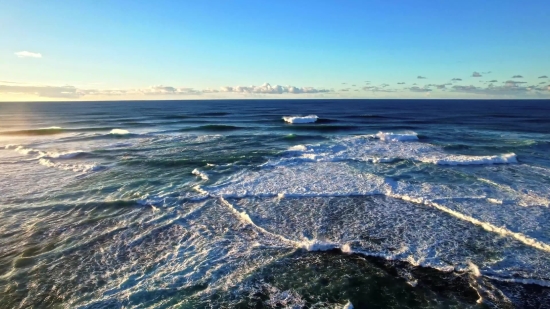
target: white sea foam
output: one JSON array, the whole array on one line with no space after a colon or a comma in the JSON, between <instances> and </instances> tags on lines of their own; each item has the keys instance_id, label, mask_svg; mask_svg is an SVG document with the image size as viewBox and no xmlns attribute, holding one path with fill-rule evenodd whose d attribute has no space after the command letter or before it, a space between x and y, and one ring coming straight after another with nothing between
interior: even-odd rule
<instances>
[{"instance_id":1,"label":"white sea foam","mask_svg":"<svg viewBox=\"0 0 550 309\"><path fill-rule=\"evenodd\" d=\"M517 157L514 153L486 156L476 156L448 154L440 147L425 143L419 143L403 142L417 139L416 134L412 133L397 134L380 132L375 136L358 136L334 139L332 143L309 145L297 145L288 149L289 156L281 160L268 162L268 166L291 163L299 161L334 162L338 161L353 160L375 163L390 163L400 159L412 160L425 163L444 165L476 165L509 164L517 163ZM381 139L376 140L377 136Z\"/></svg>"},{"instance_id":2,"label":"white sea foam","mask_svg":"<svg viewBox=\"0 0 550 309\"><path fill-rule=\"evenodd\" d=\"M9 149L12 149L18 153L24 155L37 155L42 156L46 154L45 152L36 149L30 148L25 148L24 146L8 145L11 146Z\"/></svg>"},{"instance_id":3,"label":"white sea foam","mask_svg":"<svg viewBox=\"0 0 550 309\"><path fill-rule=\"evenodd\" d=\"M7 149L11 149L23 155L33 155L37 156L33 160L38 159L38 164L45 166L64 170L68 170L80 173L85 173L101 169L101 167L95 163L70 164L57 162L51 160L61 160L72 159L86 152L81 150L58 152L52 152L44 151L32 148L27 148L21 145L8 145L4 147Z\"/></svg>"},{"instance_id":4,"label":"white sea foam","mask_svg":"<svg viewBox=\"0 0 550 309\"><path fill-rule=\"evenodd\" d=\"M476 277L482 276L479 269L477 265L476 265L470 261L467 262L470 272Z\"/></svg>"},{"instance_id":5,"label":"white sea foam","mask_svg":"<svg viewBox=\"0 0 550 309\"><path fill-rule=\"evenodd\" d=\"M284 116L283 119L286 122L294 124L313 123L317 121L318 120L318 116L314 115L311 115L307 116Z\"/></svg>"},{"instance_id":6,"label":"white sea foam","mask_svg":"<svg viewBox=\"0 0 550 309\"><path fill-rule=\"evenodd\" d=\"M71 159L87 152L80 150L74 150L76 151L57 152L48 152L47 151L46 156L53 159Z\"/></svg>"},{"instance_id":7,"label":"white sea foam","mask_svg":"<svg viewBox=\"0 0 550 309\"><path fill-rule=\"evenodd\" d=\"M393 158L385 157L379 158L381 157L375 157L370 160L374 163L390 163L395 161L399 159L397 158Z\"/></svg>"},{"instance_id":8,"label":"white sea foam","mask_svg":"<svg viewBox=\"0 0 550 309\"><path fill-rule=\"evenodd\" d=\"M429 163L441 165L481 165L500 164L504 164L517 163L517 157L513 152L508 154L497 155L489 156L478 156L456 155L445 155L441 154L430 157L424 157L418 159L425 163Z\"/></svg>"},{"instance_id":9,"label":"white sea foam","mask_svg":"<svg viewBox=\"0 0 550 309\"><path fill-rule=\"evenodd\" d=\"M307 147L303 145L296 145L291 147L287 150L290 151L307 151Z\"/></svg>"},{"instance_id":10,"label":"white sea foam","mask_svg":"<svg viewBox=\"0 0 550 309\"><path fill-rule=\"evenodd\" d=\"M126 135L130 133L128 130L120 129L112 129L109 134L118 135Z\"/></svg>"},{"instance_id":11,"label":"white sea foam","mask_svg":"<svg viewBox=\"0 0 550 309\"><path fill-rule=\"evenodd\" d=\"M194 169L192 172L192 174L197 176L204 180L209 180L209 178L207 174L203 172L198 169Z\"/></svg>"},{"instance_id":12,"label":"white sea foam","mask_svg":"<svg viewBox=\"0 0 550 309\"><path fill-rule=\"evenodd\" d=\"M480 227L487 231L505 237L510 237L531 247L550 252L550 245L526 234L496 225L481 217L476 217L453 208L455 203L464 200L463 207L471 207L467 202L472 199L476 201L486 201L487 195L478 195L483 192L476 188L454 188L443 185L417 184L398 181L366 173L362 173L342 162L305 162L297 165L282 165L263 169L259 171L241 173L236 175L227 183L201 188L212 196L229 197L277 197L281 198L294 197L353 196L382 195L406 201L433 207L454 217Z\"/></svg>"},{"instance_id":13,"label":"white sea foam","mask_svg":"<svg viewBox=\"0 0 550 309\"><path fill-rule=\"evenodd\" d=\"M11 149L22 155L37 155L37 158L41 158L46 157L52 159L71 159L82 154L86 153L85 151L79 150L59 152L52 151L54 152L45 151L32 148L27 148L24 146L18 145L14 145L10 144L5 146L5 149Z\"/></svg>"},{"instance_id":14,"label":"white sea foam","mask_svg":"<svg viewBox=\"0 0 550 309\"><path fill-rule=\"evenodd\" d=\"M393 142L400 141L414 141L418 140L418 138L417 133L413 132L398 133L388 132L378 132L375 136L381 140L384 141L389 141Z\"/></svg>"},{"instance_id":15,"label":"white sea foam","mask_svg":"<svg viewBox=\"0 0 550 309\"><path fill-rule=\"evenodd\" d=\"M306 239L301 242L299 242L299 247L300 247L309 251L329 251L334 249L338 249L341 247L339 244L328 242L318 240L314 239L310 240Z\"/></svg>"},{"instance_id":16,"label":"white sea foam","mask_svg":"<svg viewBox=\"0 0 550 309\"><path fill-rule=\"evenodd\" d=\"M95 163L91 164L70 164L55 162L48 159L42 158L37 162L42 165L48 167L55 168L63 170L72 171L78 173L86 173L100 170L102 168Z\"/></svg>"},{"instance_id":17,"label":"white sea foam","mask_svg":"<svg viewBox=\"0 0 550 309\"><path fill-rule=\"evenodd\" d=\"M354 306L353 305L349 300L346 305L344 305L343 309L354 309Z\"/></svg>"},{"instance_id":18,"label":"white sea foam","mask_svg":"<svg viewBox=\"0 0 550 309\"><path fill-rule=\"evenodd\" d=\"M291 167L283 166L277 166L271 169L266 169L255 172L236 174L229 183L203 188L215 196L237 197L258 196L279 196L294 197L368 195L379 194L384 191L385 182L383 178L368 174L362 174L342 162L321 162L317 163L306 163Z\"/></svg>"}]
</instances>

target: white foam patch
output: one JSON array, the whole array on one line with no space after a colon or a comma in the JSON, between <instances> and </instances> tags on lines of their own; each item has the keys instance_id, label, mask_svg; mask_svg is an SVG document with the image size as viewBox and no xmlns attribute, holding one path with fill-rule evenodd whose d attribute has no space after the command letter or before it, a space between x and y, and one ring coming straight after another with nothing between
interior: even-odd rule
<instances>
[{"instance_id":1,"label":"white foam patch","mask_svg":"<svg viewBox=\"0 0 550 309\"><path fill-rule=\"evenodd\" d=\"M389 142L406 141L417 141L418 139L417 133L413 132L398 133L388 132L378 132L375 136L380 139L380 140Z\"/></svg>"},{"instance_id":2,"label":"white foam patch","mask_svg":"<svg viewBox=\"0 0 550 309\"><path fill-rule=\"evenodd\" d=\"M102 167L94 163L90 164L70 164L55 162L48 159L42 158L37 162L42 165L48 167L55 168L63 170L72 171L78 173L86 173L100 170L101 168Z\"/></svg>"},{"instance_id":3,"label":"white foam patch","mask_svg":"<svg viewBox=\"0 0 550 309\"><path fill-rule=\"evenodd\" d=\"M318 120L318 116L314 115L311 115L307 116L285 116L282 118L285 122L294 124L313 123L317 121Z\"/></svg>"},{"instance_id":4,"label":"white foam patch","mask_svg":"<svg viewBox=\"0 0 550 309\"><path fill-rule=\"evenodd\" d=\"M287 150L292 151L307 151L307 147L303 145L296 145L291 147Z\"/></svg>"},{"instance_id":5,"label":"white foam patch","mask_svg":"<svg viewBox=\"0 0 550 309\"><path fill-rule=\"evenodd\" d=\"M130 133L128 130L120 129L112 129L109 134L118 135L126 135Z\"/></svg>"},{"instance_id":6,"label":"white foam patch","mask_svg":"<svg viewBox=\"0 0 550 309\"><path fill-rule=\"evenodd\" d=\"M31 148L27 148L23 146L19 145L8 145L7 144L6 149L11 149L15 151L20 154L25 155L35 155L42 156L46 155L46 152L39 150Z\"/></svg>"},{"instance_id":7,"label":"white foam patch","mask_svg":"<svg viewBox=\"0 0 550 309\"><path fill-rule=\"evenodd\" d=\"M476 277L482 276L479 269L477 265L476 265L470 261L468 261L468 267L471 273Z\"/></svg>"},{"instance_id":8,"label":"white foam patch","mask_svg":"<svg viewBox=\"0 0 550 309\"><path fill-rule=\"evenodd\" d=\"M204 180L209 180L209 179L208 175L204 172L203 172L198 169L194 169L192 172L192 174L197 176Z\"/></svg>"},{"instance_id":9,"label":"white foam patch","mask_svg":"<svg viewBox=\"0 0 550 309\"><path fill-rule=\"evenodd\" d=\"M550 252L550 245L519 231L514 231L502 226L498 226L488 221L460 211L454 206L457 202L465 207L475 210L468 202L472 200L481 202L486 200L487 196L477 188L455 188L443 185L406 183L366 173L362 173L342 162L308 162L301 164L289 166L282 165L251 172L243 172L231 178L227 183L206 187L199 188L211 196L228 197L314 197L382 195L406 201L433 207L447 214L480 227L487 231L505 237L511 237L531 247ZM501 220L497 217L492 216L492 220Z\"/></svg>"},{"instance_id":10,"label":"white foam patch","mask_svg":"<svg viewBox=\"0 0 550 309\"><path fill-rule=\"evenodd\" d=\"M354 307L352 303L348 301L346 305L344 305L343 309L354 309Z\"/></svg>"},{"instance_id":11,"label":"white foam patch","mask_svg":"<svg viewBox=\"0 0 550 309\"><path fill-rule=\"evenodd\" d=\"M286 164L299 161L332 162L350 160L355 160L374 163L390 163L400 159L407 159L425 163L441 165L477 165L510 164L517 163L517 157L514 153L488 156L457 155L445 153L442 148L430 144L414 142L401 142L416 140L416 133L399 134L379 132L376 136L372 135L350 137L335 139L331 144L299 145L293 146L287 150L291 156L278 161L269 162L265 165L275 165Z\"/></svg>"},{"instance_id":12,"label":"white foam patch","mask_svg":"<svg viewBox=\"0 0 550 309\"><path fill-rule=\"evenodd\" d=\"M254 172L242 173L233 176L228 183L202 188L215 196L234 197L263 196L267 197L280 195L288 197L341 196L382 194L387 185L383 178L373 175L360 173L342 162L321 162L317 163L307 163L291 167L279 166Z\"/></svg>"},{"instance_id":13,"label":"white foam patch","mask_svg":"<svg viewBox=\"0 0 550 309\"><path fill-rule=\"evenodd\" d=\"M441 165L480 165L501 164L505 164L518 163L516 155L513 152L508 154L497 155L489 156L477 156L455 155L450 155L442 156L442 155L430 157L419 158L419 160L425 163L429 163Z\"/></svg>"},{"instance_id":14,"label":"white foam patch","mask_svg":"<svg viewBox=\"0 0 550 309\"><path fill-rule=\"evenodd\" d=\"M431 206L452 216L480 227L489 232L495 233L501 236L513 238L529 246L543 251L550 252L550 245L528 236L522 233L512 231L504 227L500 227L490 223L459 212L439 202L435 201L428 196L422 194L418 194L420 190L416 189L414 185L398 182L396 186L385 194L387 196L404 200L419 204Z\"/></svg>"},{"instance_id":15,"label":"white foam patch","mask_svg":"<svg viewBox=\"0 0 550 309\"><path fill-rule=\"evenodd\" d=\"M57 152L49 152L45 155L48 156L49 158L58 159L71 159L87 152L80 150L74 150L76 151Z\"/></svg>"},{"instance_id":16,"label":"white foam patch","mask_svg":"<svg viewBox=\"0 0 550 309\"><path fill-rule=\"evenodd\" d=\"M341 246L338 244L314 239L312 240L306 239L304 240L298 244L299 246L300 247L309 251L328 251L336 249L340 249Z\"/></svg>"},{"instance_id":17,"label":"white foam patch","mask_svg":"<svg viewBox=\"0 0 550 309\"><path fill-rule=\"evenodd\" d=\"M71 159L76 157L87 152L80 150L69 151L57 152L52 152L40 150L32 148L27 148L21 145L14 145L10 144L5 146L5 149L11 149L22 155L35 155L39 158L44 158L44 157L52 159Z\"/></svg>"}]
</instances>

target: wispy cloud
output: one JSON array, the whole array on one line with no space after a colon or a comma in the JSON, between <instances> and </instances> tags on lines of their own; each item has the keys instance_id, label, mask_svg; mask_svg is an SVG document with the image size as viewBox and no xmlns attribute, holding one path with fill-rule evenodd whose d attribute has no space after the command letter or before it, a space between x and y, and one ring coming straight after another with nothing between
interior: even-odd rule
<instances>
[{"instance_id":1,"label":"wispy cloud","mask_svg":"<svg viewBox=\"0 0 550 309\"><path fill-rule=\"evenodd\" d=\"M495 86L491 83L485 88L473 86L474 85L466 86L460 86L456 85L452 87L452 91L458 92L489 96L498 97L544 97L548 97L550 90L550 86L523 86L524 82L519 82L510 80L505 82L503 86Z\"/></svg>"},{"instance_id":2,"label":"wispy cloud","mask_svg":"<svg viewBox=\"0 0 550 309\"><path fill-rule=\"evenodd\" d=\"M4 85L0 85L0 93L15 94L20 94L35 95L40 97L57 98L68 98L72 99L79 98L81 95L78 90L78 89L72 86L26 86Z\"/></svg>"},{"instance_id":3,"label":"wispy cloud","mask_svg":"<svg viewBox=\"0 0 550 309\"><path fill-rule=\"evenodd\" d=\"M453 78L452 81L462 81L462 79L460 78Z\"/></svg>"},{"instance_id":4,"label":"wispy cloud","mask_svg":"<svg viewBox=\"0 0 550 309\"><path fill-rule=\"evenodd\" d=\"M473 72L472 75L472 77L482 77L482 75L478 72Z\"/></svg>"},{"instance_id":5,"label":"wispy cloud","mask_svg":"<svg viewBox=\"0 0 550 309\"><path fill-rule=\"evenodd\" d=\"M399 82L396 84L400 85L404 85L406 83L404 82Z\"/></svg>"},{"instance_id":6,"label":"wispy cloud","mask_svg":"<svg viewBox=\"0 0 550 309\"><path fill-rule=\"evenodd\" d=\"M545 79L549 77L545 75L537 77L540 78L542 79L543 77Z\"/></svg>"},{"instance_id":7,"label":"wispy cloud","mask_svg":"<svg viewBox=\"0 0 550 309\"><path fill-rule=\"evenodd\" d=\"M170 86L164 86L160 85L158 86L154 86L147 88L141 89L138 91L146 95L179 95L200 94L201 92L202 91L195 90L192 88L178 88Z\"/></svg>"},{"instance_id":8,"label":"wispy cloud","mask_svg":"<svg viewBox=\"0 0 550 309\"><path fill-rule=\"evenodd\" d=\"M427 88L421 88L416 86L414 87L410 87L409 90L413 92L430 92L434 90Z\"/></svg>"},{"instance_id":9,"label":"wispy cloud","mask_svg":"<svg viewBox=\"0 0 550 309\"><path fill-rule=\"evenodd\" d=\"M520 84L524 84L527 82L523 82L517 81L509 80L505 82L503 83L505 83L505 87L515 87L519 85Z\"/></svg>"},{"instance_id":10,"label":"wispy cloud","mask_svg":"<svg viewBox=\"0 0 550 309\"><path fill-rule=\"evenodd\" d=\"M515 75L511 78L523 78L523 76L521 75Z\"/></svg>"},{"instance_id":11,"label":"wispy cloud","mask_svg":"<svg viewBox=\"0 0 550 309\"><path fill-rule=\"evenodd\" d=\"M26 51L21 51L13 53L18 57L21 58L42 58L42 54L41 53L37 53Z\"/></svg>"},{"instance_id":12,"label":"wispy cloud","mask_svg":"<svg viewBox=\"0 0 550 309\"><path fill-rule=\"evenodd\" d=\"M275 85L273 86L268 83L264 83L263 85L259 86L226 86L221 88L222 92L250 93L263 94L281 94L285 93L296 94L303 94L324 93L332 92L327 89L319 89L311 87L305 87L287 86Z\"/></svg>"},{"instance_id":13,"label":"wispy cloud","mask_svg":"<svg viewBox=\"0 0 550 309\"><path fill-rule=\"evenodd\" d=\"M395 90L391 89L387 89L383 88L386 86L383 86L388 84L384 84L380 87L376 86L368 86L362 87L362 90L366 91L375 92L395 92Z\"/></svg>"},{"instance_id":14,"label":"wispy cloud","mask_svg":"<svg viewBox=\"0 0 550 309\"><path fill-rule=\"evenodd\" d=\"M499 81L496 80L493 80L489 81L489 83L495 83Z\"/></svg>"},{"instance_id":15,"label":"wispy cloud","mask_svg":"<svg viewBox=\"0 0 550 309\"><path fill-rule=\"evenodd\" d=\"M417 79L426 79L426 77L422 76L417 76Z\"/></svg>"},{"instance_id":16,"label":"wispy cloud","mask_svg":"<svg viewBox=\"0 0 550 309\"><path fill-rule=\"evenodd\" d=\"M446 86L451 85L453 84L448 83L446 84L430 84L426 85L425 89L426 88L430 87L434 87L438 89L446 89Z\"/></svg>"},{"instance_id":17,"label":"wispy cloud","mask_svg":"<svg viewBox=\"0 0 550 309\"><path fill-rule=\"evenodd\" d=\"M195 96L204 94L223 93L262 94L275 95L287 93L288 94L312 94L333 92L333 90L323 89L319 89L311 87L303 87L272 85L266 83L260 86L231 86L221 87L221 90L207 88L202 90L186 87L177 87L160 85L143 88L129 89L87 89L69 86L20 85L9 84L9 82L0 83L0 94L32 95L47 98L55 98L78 99L83 97L116 96L124 95L133 97L145 95L146 96L173 96L175 97L187 95Z\"/></svg>"}]
</instances>

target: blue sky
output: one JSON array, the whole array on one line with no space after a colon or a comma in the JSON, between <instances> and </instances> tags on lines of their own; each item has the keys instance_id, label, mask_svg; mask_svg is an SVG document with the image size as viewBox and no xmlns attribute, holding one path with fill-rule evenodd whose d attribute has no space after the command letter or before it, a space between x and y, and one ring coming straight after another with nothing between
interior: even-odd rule
<instances>
[{"instance_id":1,"label":"blue sky","mask_svg":"<svg viewBox=\"0 0 550 309\"><path fill-rule=\"evenodd\" d=\"M84 100L220 98L309 98L313 97L356 98L537 98L550 97L548 78L550 74L550 34L547 30L549 5L547 0L517 1L424 1L127 1L36 1L5 0L0 3L0 77L0 100Z\"/></svg>"}]
</instances>

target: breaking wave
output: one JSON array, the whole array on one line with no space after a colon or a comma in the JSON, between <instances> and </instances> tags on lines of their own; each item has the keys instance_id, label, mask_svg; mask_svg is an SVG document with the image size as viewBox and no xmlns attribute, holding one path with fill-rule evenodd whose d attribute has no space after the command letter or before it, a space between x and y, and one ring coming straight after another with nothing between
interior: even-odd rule
<instances>
[{"instance_id":1,"label":"breaking wave","mask_svg":"<svg viewBox=\"0 0 550 309\"><path fill-rule=\"evenodd\" d=\"M318 116L314 115L311 115L307 116L285 116L282 118L285 122L293 124L313 123L317 121L318 120Z\"/></svg>"},{"instance_id":2,"label":"breaking wave","mask_svg":"<svg viewBox=\"0 0 550 309\"><path fill-rule=\"evenodd\" d=\"M441 165L476 165L509 164L517 163L517 157L514 153L485 156L459 155L446 153L444 148L429 144L417 142L418 138L417 133L399 133L401 134L380 132L375 135L358 136L337 139L332 143L293 146L289 151L291 154L290 158L283 158L280 163L296 161L297 160L326 162L329 161L336 161L353 160L377 163L384 163L393 162L397 160L411 160L426 163Z\"/></svg>"}]
</instances>

